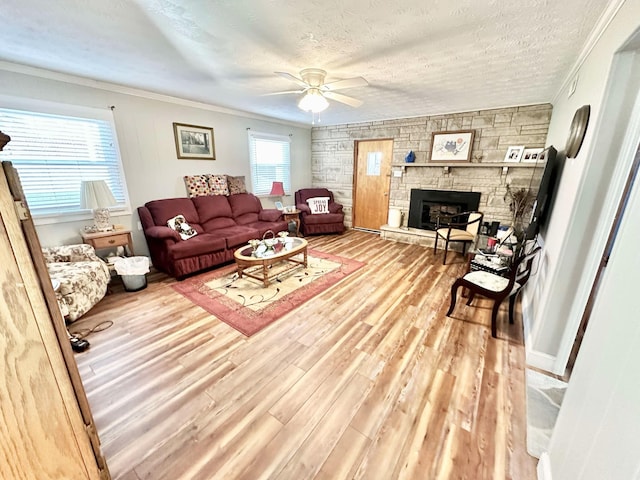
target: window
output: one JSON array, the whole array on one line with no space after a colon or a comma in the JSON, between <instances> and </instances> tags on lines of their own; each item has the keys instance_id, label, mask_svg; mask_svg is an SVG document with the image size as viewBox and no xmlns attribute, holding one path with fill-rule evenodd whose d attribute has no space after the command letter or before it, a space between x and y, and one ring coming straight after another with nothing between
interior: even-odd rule
<instances>
[{"instance_id":1,"label":"window","mask_svg":"<svg viewBox=\"0 0 640 480\"><path fill-rule=\"evenodd\" d=\"M80 117L0 108L0 130L9 135L11 140L4 149L1 159L11 161L18 171L28 205L33 217L56 216L61 214L86 213L80 206L80 188L82 180L106 180L118 204L113 210L129 208L111 112L91 109L80 109L88 117Z\"/></svg>"},{"instance_id":2,"label":"window","mask_svg":"<svg viewBox=\"0 0 640 480\"><path fill-rule=\"evenodd\" d=\"M286 136L267 134L249 131L250 163L253 192L256 195L268 195L271 191L273 181L279 181L283 183L284 190L288 195L291 191L290 178L290 138Z\"/></svg>"}]
</instances>

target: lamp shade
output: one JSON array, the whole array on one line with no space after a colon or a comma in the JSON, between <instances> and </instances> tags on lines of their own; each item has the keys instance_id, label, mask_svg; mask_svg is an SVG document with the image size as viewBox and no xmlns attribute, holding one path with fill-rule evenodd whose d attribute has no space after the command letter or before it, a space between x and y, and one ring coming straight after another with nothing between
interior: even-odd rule
<instances>
[{"instance_id":1,"label":"lamp shade","mask_svg":"<svg viewBox=\"0 0 640 480\"><path fill-rule=\"evenodd\" d=\"M284 196L285 194L283 187L283 182L274 181L272 184L270 195L279 196Z\"/></svg>"},{"instance_id":2,"label":"lamp shade","mask_svg":"<svg viewBox=\"0 0 640 480\"><path fill-rule=\"evenodd\" d=\"M89 209L107 208L118 204L108 186L104 180L92 180L90 181L81 181L81 194L80 203L82 208Z\"/></svg>"}]
</instances>

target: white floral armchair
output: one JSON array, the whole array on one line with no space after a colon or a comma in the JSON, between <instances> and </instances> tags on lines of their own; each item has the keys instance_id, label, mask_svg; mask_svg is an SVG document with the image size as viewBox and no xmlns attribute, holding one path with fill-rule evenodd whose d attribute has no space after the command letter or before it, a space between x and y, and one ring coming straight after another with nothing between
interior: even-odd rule
<instances>
[{"instance_id":1,"label":"white floral armchair","mask_svg":"<svg viewBox=\"0 0 640 480\"><path fill-rule=\"evenodd\" d=\"M97 256L93 247L86 244L78 244L56 247L43 248L43 253L51 279L59 281L60 286L56 293L59 306L63 315L67 321L75 321L87 312L105 296L111 276L107 265Z\"/></svg>"}]
</instances>

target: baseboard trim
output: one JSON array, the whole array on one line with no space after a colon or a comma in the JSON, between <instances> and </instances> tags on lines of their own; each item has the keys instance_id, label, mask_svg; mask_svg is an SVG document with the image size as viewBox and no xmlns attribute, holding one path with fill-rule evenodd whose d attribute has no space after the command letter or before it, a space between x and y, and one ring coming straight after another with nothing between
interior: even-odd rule
<instances>
[{"instance_id":1,"label":"baseboard trim","mask_svg":"<svg viewBox=\"0 0 640 480\"><path fill-rule=\"evenodd\" d=\"M549 454L547 452L543 452L540 457L540 459L537 465L537 480L552 480L552 474Z\"/></svg>"},{"instance_id":2,"label":"baseboard trim","mask_svg":"<svg viewBox=\"0 0 640 480\"><path fill-rule=\"evenodd\" d=\"M558 375L563 375L564 371L560 372L556 372L556 357L542 352L536 351L532 349L527 345L525 345L526 359L526 364L535 368Z\"/></svg>"}]
</instances>

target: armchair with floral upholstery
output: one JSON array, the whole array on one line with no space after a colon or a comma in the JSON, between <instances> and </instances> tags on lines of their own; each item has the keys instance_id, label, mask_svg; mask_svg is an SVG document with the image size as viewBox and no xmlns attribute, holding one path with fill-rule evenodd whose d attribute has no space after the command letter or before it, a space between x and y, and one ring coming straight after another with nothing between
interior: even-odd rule
<instances>
[{"instance_id":1,"label":"armchair with floral upholstery","mask_svg":"<svg viewBox=\"0 0 640 480\"><path fill-rule=\"evenodd\" d=\"M42 248L43 254L51 279L59 282L60 286L56 293L59 306L63 315L67 321L75 321L87 312L105 296L111 276L107 265L97 256L93 247L86 244L78 244L55 247Z\"/></svg>"}]
</instances>

